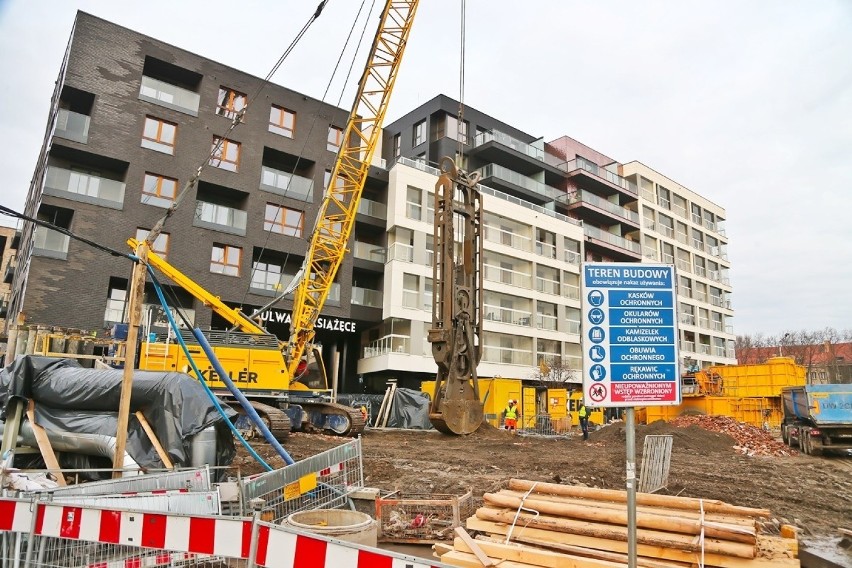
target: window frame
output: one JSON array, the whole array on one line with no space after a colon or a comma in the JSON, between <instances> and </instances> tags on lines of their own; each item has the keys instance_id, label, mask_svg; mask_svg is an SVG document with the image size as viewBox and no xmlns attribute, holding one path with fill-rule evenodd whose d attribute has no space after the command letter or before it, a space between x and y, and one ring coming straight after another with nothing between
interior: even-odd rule
<instances>
[{"instance_id":1,"label":"window frame","mask_svg":"<svg viewBox=\"0 0 852 568\"><path fill-rule=\"evenodd\" d=\"M338 152L342 145L343 141L343 136L344 132L342 128L337 127L333 125L329 125L327 136L327 150L335 152ZM336 146L332 140L332 136L333 132L335 135Z\"/></svg>"},{"instance_id":2,"label":"window frame","mask_svg":"<svg viewBox=\"0 0 852 568\"><path fill-rule=\"evenodd\" d=\"M269 131L282 136L294 139L295 137L297 113L280 105L272 104L270 108L269 127ZM279 121L277 122L273 121L273 111L279 111ZM289 115L292 119L292 126L287 127L285 118Z\"/></svg>"},{"instance_id":3,"label":"window frame","mask_svg":"<svg viewBox=\"0 0 852 568\"><path fill-rule=\"evenodd\" d=\"M283 205L267 202L264 213L264 230L267 231L288 236L299 237L303 236L305 215L303 211L292 209ZM287 222L288 217L288 213L294 213L299 216L298 225L293 225ZM269 216L272 208L276 210L275 215L271 220Z\"/></svg>"},{"instance_id":4,"label":"window frame","mask_svg":"<svg viewBox=\"0 0 852 568\"><path fill-rule=\"evenodd\" d=\"M161 232L152 244L150 251L155 253L164 260L167 260L170 247L170 233ZM150 233L150 229L146 229L141 227L137 227L136 232L135 239L140 242L144 241ZM164 246L160 248L157 248L157 243L161 241L162 238Z\"/></svg>"},{"instance_id":5,"label":"window frame","mask_svg":"<svg viewBox=\"0 0 852 568\"><path fill-rule=\"evenodd\" d=\"M401 134L397 133L393 138L393 156L395 159L401 157Z\"/></svg>"},{"instance_id":6,"label":"window frame","mask_svg":"<svg viewBox=\"0 0 852 568\"><path fill-rule=\"evenodd\" d=\"M413 125L412 136L412 148L416 147L426 142L427 135L426 130L426 120L424 119Z\"/></svg>"},{"instance_id":7,"label":"window frame","mask_svg":"<svg viewBox=\"0 0 852 568\"><path fill-rule=\"evenodd\" d=\"M214 243L211 250L210 265L210 272L228 276L240 277L241 273L241 267L243 250L242 247L220 243ZM230 251L236 251L238 256L236 264L228 262ZM215 254L218 249L222 251L222 261L217 261ZM228 272L228 268L236 268L235 273ZM213 268L218 266L222 268L219 271Z\"/></svg>"},{"instance_id":8,"label":"window frame","mask_svg":"<svg viewBox=\"0 0 852 568\"><path fill-rule=\"evenodd\" d=\"M179 184L178 180L167 176L146 171L143 177L143 181L141 193L141 202L147 204L154 204L146 202L146 196L150 199L167 201L172 204L177 197ZM166 179L174 183L174 194L171 198L163 196L163 183ZM147 182L149 178L154 178L156 186L156 192L147 191ZM171 206L163 204L164 208Z\"/></svg>"},{"instance_id":9,"label":"window frame","mask_svg":"<svg viewBox=\"0 0 852 568\"><path fill-rule=\"evenodd\" d=\"M175 123L146 114L143 124L142 141L142 147L169 154L174 156L179 125ZM172 138L170 143L164 140L162 136L164 125L172 126L174 130ZM145 135L148 128L149 121L157 123L157 131L156 138L152 138ZM150 145L145 145L146 140ZM170 151L165 150L170 148Z\"/></svg>"},{"instance_id":10,"label":"window frame","mask_svg":"<svg viewBox=\"0 0 852 568\"><path fill-rule=\"evenodd\" d=\"M248 103L248 98L246 94L229 87L220 86L217 101L216 114L227 118L233 120L242 109L245 109ZM235 109L234 103L238 98L242 98L243 104L241 109ZM227 102L223 105L223 92L226 94ZM241 117L240 122L243 122L243 117Z\"/></svg>"},{"instance_id":11,"label":"window frame","mask_svg":"<svg viewBox=\"0 0 852 568\"><path fill-rule=\"evenodd\" d=\"M239 142L218 136L214 136L211 151L216 148L218 141L222 141L217 154L215 154L210 158L209 165L228 171L239 172L241 156L241 143ZM227 159L227 154L231 145L236 145L236 160Z\"/></svg>"}]
</instances>

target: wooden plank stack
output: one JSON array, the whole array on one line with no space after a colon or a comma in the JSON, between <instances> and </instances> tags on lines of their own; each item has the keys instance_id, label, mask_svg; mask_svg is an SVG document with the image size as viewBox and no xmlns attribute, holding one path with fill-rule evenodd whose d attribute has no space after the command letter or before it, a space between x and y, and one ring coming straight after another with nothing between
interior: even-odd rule
<instances>
[{"instance_id":1,"label":"wooden plank stack","mask_svg":"<svg viewBox=\"0 0 852 568\"><path fill-rule=\"evenodd\" d=\"M512 479L507 489L483 495L484 504L466 522L467 530L477 535L474 541L458 536L452 545L436 545L435 552L445 564L463 567L498 566L502 568L608 568L627 567L628 557L626 491L598 489ZM637 497L637 566L641 568L684 568L696 566L719 568L799 568L797 539L759 534L757 519L770 517L768 510L735 506L721 501L640 493Z\"/></svg>"}]
</instances>

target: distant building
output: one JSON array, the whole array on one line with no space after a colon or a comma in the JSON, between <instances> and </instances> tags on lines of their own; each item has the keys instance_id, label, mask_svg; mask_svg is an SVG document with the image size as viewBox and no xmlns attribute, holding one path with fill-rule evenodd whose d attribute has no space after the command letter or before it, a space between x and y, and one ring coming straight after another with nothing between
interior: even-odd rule
<instances>
[{"instance_id":1,"label":"distant building","mask_svg":"<svg viewBox=\"0 0 852 568\"><path fill-rule=\"evenodd\" d=\"M3 279L0 279L0 355L5 354L6 336L6 322L8 314L11 286L17 264L17 250L20 240L20 231L10 227L0 226L0 275Z\"/></svg>"},{"instance_id":2,"label":"distant building","mask_svg":"<svg viewBox=\"0 0 852 568\"><path fill-rule=\"evenodd\" d=\"M382 392L388 377L413 387L437 372L425 334L431 325L433 200L439 159L456 156L465 169L481 173L484 208L484 324L480 376L532 377L543 368L565 368L567 380L581 381L580 265L583 261L662 262L678 266L681 350L704 365L734 363L724 209L637 162L622 164L567 136L548 142L468 106L460 123L457 102L441 94L386 126L363 192L350 245L317 329L327 365L343 393L366 389ZM44 143L27 199L26 212L119 251L127 251L126 238L147 235L262 80L79 11L54 92ZM204 171L199 184L169 220L153 249L210 292L248 313L264 305L290 282L304 259L313 225L349 112L277 85L268 85ZM60 233L25 222L18 268L14 273L9 314L25 313L28 323L102 330L124 320L131 262L108 255ZM196 327L227 328L227 323L182 289L171 286L172 301ZM292 297L261 314L268 330L286 339ZM166 322L150 285L145 292L144 326L160 331Z\"/></svg>"}]
</instances>

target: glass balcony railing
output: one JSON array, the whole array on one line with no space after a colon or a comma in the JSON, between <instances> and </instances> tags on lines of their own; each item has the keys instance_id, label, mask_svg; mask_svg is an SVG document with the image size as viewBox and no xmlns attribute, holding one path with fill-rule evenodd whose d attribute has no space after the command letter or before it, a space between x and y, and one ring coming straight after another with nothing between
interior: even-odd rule
<instances>
[{"instance_id":1,"label":"glass balcony railing","mask_svg":"<svg viewBox=\"0 0 852 568\"><path fill-rule=\"evenodd\" d=\"M509 135L495 130L487 132L480 132L474 139L473 147L477 147L489 142L493 141L527 155L540 161L545 161L545 152L519 140Z\"/></svg>"},{"instance_id":2,"label":"glass balcony railing","mask_svg":"<svg viewBox=\"0 0 852 568\"><path fill-rule=\"evenodd\" d=\"M595 239L603 241L620 248L637 254L641 254L641 247L639 243L631 241L617 235L611 234L596 227L588 226L584 226L584 232L585 234Z\"/></svg>"},{"instance_id":3,"label":"glass balcony railing","mask_svg":"<svg viewBox=\"0 0 852 568\"><path fill-rule=\"evenodd\" d=\"M247 212L229 207L201 201L196 204L196 214L192 225L201 227L213 229L244 236L246 231L247 217Z\"/></svg>"},{"instance_id":4,"label":"glass balcony railing","mask_svg":"<svg viewBox=\"0 0 852 568\"><path fill-rule=\"evenodd\" d=\"M558 281L540 277L537 277L535 282L537 291L549 294L558 295L560 289L560 285Z\"/></svg>"},{"instance_id":5,"label":"glass balcony railing","mask_svg":"<svg viewBox=\"0 0 852 568\"><path fill-rule=\"evenodd\" d=\"M364 358L380 356L386 354L394 353L405 354L412 354L409 347L411 340L410 336L397 334L389 334L381 338L372 342L364 348Z\"/></svg>"},{"instance_id":6,"label":"glass balcony railing","mask_svg":"<svg viewBox=\"0 0 852 568\"><path fill-rule=\"evenodd\" d=\"M200 98L199 94L166 82L149 77L143 75L139 95L139 99L185 113L197 117Z\"/></svg>"},{"instance_id":7,"label":"glass balcony railing","mask_svg":"<svg viewBox=\"0 0 852 568\"><path fill-rule=\"evenodd\" d=\"M527 366L532 365L532 351L522 349L492 346L486 344L483 348L482 359L483 362L521 365Z\"/></svg>"},{"instance_id":8,"label":"glass balcony railing","mask_svg":"<svg viewBox=\"0 0 852 568\"><path fill-rule=\"evenodd\" d=\"M90 117L86 115L70 111L66 109L59 109L57 114L54 135L63 138L83 143L87 143L90 123Z\"/></svg>"},{"instance_id":9,"label":"glass balcony railing","mask_svg":"<svg viewBox=\"0 0 852 568\"><path fill-rule=\"evenodd\" d=\"M536 327L539 329L555 331L557 330L557 317L552 315L540 313L536 315Z\"/></svg>"},{"instance_id":10,"label":"glass balcony railing","mask_svg":"<svg viewBox=\"0 0 852 568\"><path fill-rule=\"evenodd\" d=\"M273 295L281 293L292 281L296 274L285 273L265 270L253 270L250 288L254 291L259 291L269 293Z\"/></svg>"},{"instance_id":11,"label":"glass balcony railing","mask_svg":"<svg viewBox=\"0 0 852 568\"><path fill-rule=\"evenodd\" d=\"M562 286L562 296L571 299L578 300L580 297L580 289L578 285L564 283Z\"/></svg>"},{"instance_id":12,"label":"glass balcony railing","mask_svg":"<svg viewBox=\"0 0 852 568\"><path fill-rule=\"evenodd\" d=\"M85 173L53 166L49 166L45 177L44 192L49 195L118 209L122 208L125 190L125 183Z\"/></svg>"},{"instance_id":13,"label":"glass balcony railing","mask_svg":"<svg viewBox=\"0 0 852 568\"><path fill-rule=\"evenodd\" d=\"M478 170L483 178L487 178L492 177L512 184L523 188L551 200L555 200L560 196L564 195L564 192L504 167L496 164L488 164Z\"/></svg>"},{"instance_id":14,"label":"glass balcony railing","mask_svg":"<svg viewBox=\"0 0 852 568\"><path fill-rule=\"evenodd\" d=\"M519 251L528 252L532 252L532 242L530 237L522 235L493 226L486 224L483 231L485 240L491 242L505 245L510 247Z\"/></svg>"},{"instance_id":15,"label":"glass balcony railing","mask_svg":"<svg viewBox=\"0 0 852 568\"><path fill-rule=\"evenodd\" d=\"M364 242L354 241L353 256L356 258L384 264L387 259L387 249L382 246Z\"/></svg>"},{"instance_id":16,"label":"glass balcony railing","mask_svg":"<svg viewBox=\"0 0 852 568\"><path fill-rule=\"evenodd\" d=\"M531 324L532 312L528 310L521 310L501 307L496 305L492 305L485 303L483 309L485 321L494 321L513 325L530 326Z\"/></svg>"},{"instance_id":17,"label":"glass balcony railing","mask_svg":"<svg viewBox=\"0 0 852 568\"><path fill-rule=\"evenodd\" d=\"M41 226L37 226L34 231L33 238L33 254L39 256L45 256L53 258L66 259L70 241L70 237L51 229Z\"/></svg>"},{"instance_id":18,"label":"glass balcony railing","mask_svg":"<svg viewBox=\"0 0 852 568\"><path fill-rule=\"evenodd\" d=\"M623 178L617 174L606 169L584 158L577 156L576 158L565 163L561 168L568 172L581 169L624 189L633 194L638 195L638 186L634 183Z\"/></svg>"},{"instance_id":19,"label":"glass balcony railing","mask_svg":"<svg viewBox=\"0 0 852 568\"><path fill-rule=\"evenodd\" d=\"M626 219L635 223L639 224L639 217L637 213L624 207L609 201L587 191L579 190L570 198L569 203L583 202L608 212L623 219Z\"/></svg>"},{"instance_id":20,"label":"glass balcony railing","mask_svg":"<svg viewBox=\"0 0 852 568\"><path fill-rule=\"evenodd\" d=\"M384 220L387 219L387 206L382 203L368 199L362 198L358 205L357 213Z\"/></svg>"},{"instance_id":21,"label":"glass balcony railing","mask_svg":"<svg viewBox=\"0 0 852 568\"><path fill-rule=\"evenodd\" d=\"M383 300L383 296L382 291L352 286L352 296L351 300L353 305L365 306L367 307L382 308Z\"/></svg>"},{"instance_id":22,"label":"glass balcony railing","mask_svg":"<svg viewBox=\"0 0 852 568\"><path fill-rule=\"evenodd\" d=\"M579 265L581 262L581 256L579 252L568 250L564 250L564 256L565 262L574 265Z\"/></svg>"},{"instance_id":23,"label":"glass balcony railing","mask_svg":"<svg viewBox=\"0 0 852 568\"><path fill-rule=\"evenodd\" d=\"M570 320L565 320L567 325L566 324L567 329L566 330L568 333L576 335L580 333L580 322L576 320L572 320L568 319Z\"/></svg>"},{"instance_id":24,"label":"glass balcony railing","mask_svg":"<svg viewBox=\"0 0 852 568\"><path fill-rule=\"evenodd\" d=\"M537 255L552 259L555 259L557 255L556 246L552 244L539 241L535 242L535 251Z\"/></svg>"},{"instance_id":25,"label":"glass balcony railing","mask_svg":"<svg viewBox=\"0 0 852 568\"><path fill-rule=\"evenodd\" d=\"M413 255L414 248L413 246L400 243L394 243L388 247L387 256L387 261L394 261L413 262L414 253Z\"/></svg>"},{"instance_id":26,"label":"glass balcony railing","mask_svg":"<svg viewBox=\"0 0 852 568\"><path fill-rule=\"evenodd\" d=\"M529 288L533 279L529 273L525 273L488 264L484 264L483 268L484 274L484 279L489 281L507 284L513 286Z\"/></svg>"},{"instance_id":27,"label":"glass balcony railing","mask_svg":"<svg viewBox=\"0 0 852 568\"><path fill-rule=\"evenodd\" d=\"M260 189L283 196L303 201L311 202L313 199L313 179L289 173L271 168L272 167L262 166Z\"/></svg>"},{"instance_id":28,"label":"glass balcony railing","mask_svg":"<svg viewBox=\"0 0 852 568\"><path fill-rule=\"evenodd\" d=\"M681 343L681 350L695 353L695 343L692 341L684 341L682 342Z\"/></svg>"}]
</instances>

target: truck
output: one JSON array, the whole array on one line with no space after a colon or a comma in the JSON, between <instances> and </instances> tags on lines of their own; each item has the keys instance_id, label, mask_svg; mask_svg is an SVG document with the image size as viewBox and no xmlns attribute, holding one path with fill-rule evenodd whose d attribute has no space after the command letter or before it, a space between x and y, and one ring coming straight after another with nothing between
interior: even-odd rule
<instances>
[{"instance_id":1,"label":"truck","mask_svg":"<svg viewBox=\"0 0 852 568\"><path fill-rule=\"evenodd\" d=\"M789 387L782 389L783 408L782 439L791 446L797 447L804 453L810 455L820 455L828 451L852 451L852 384L821 384Z\"/></svg>"}]
</instances>

